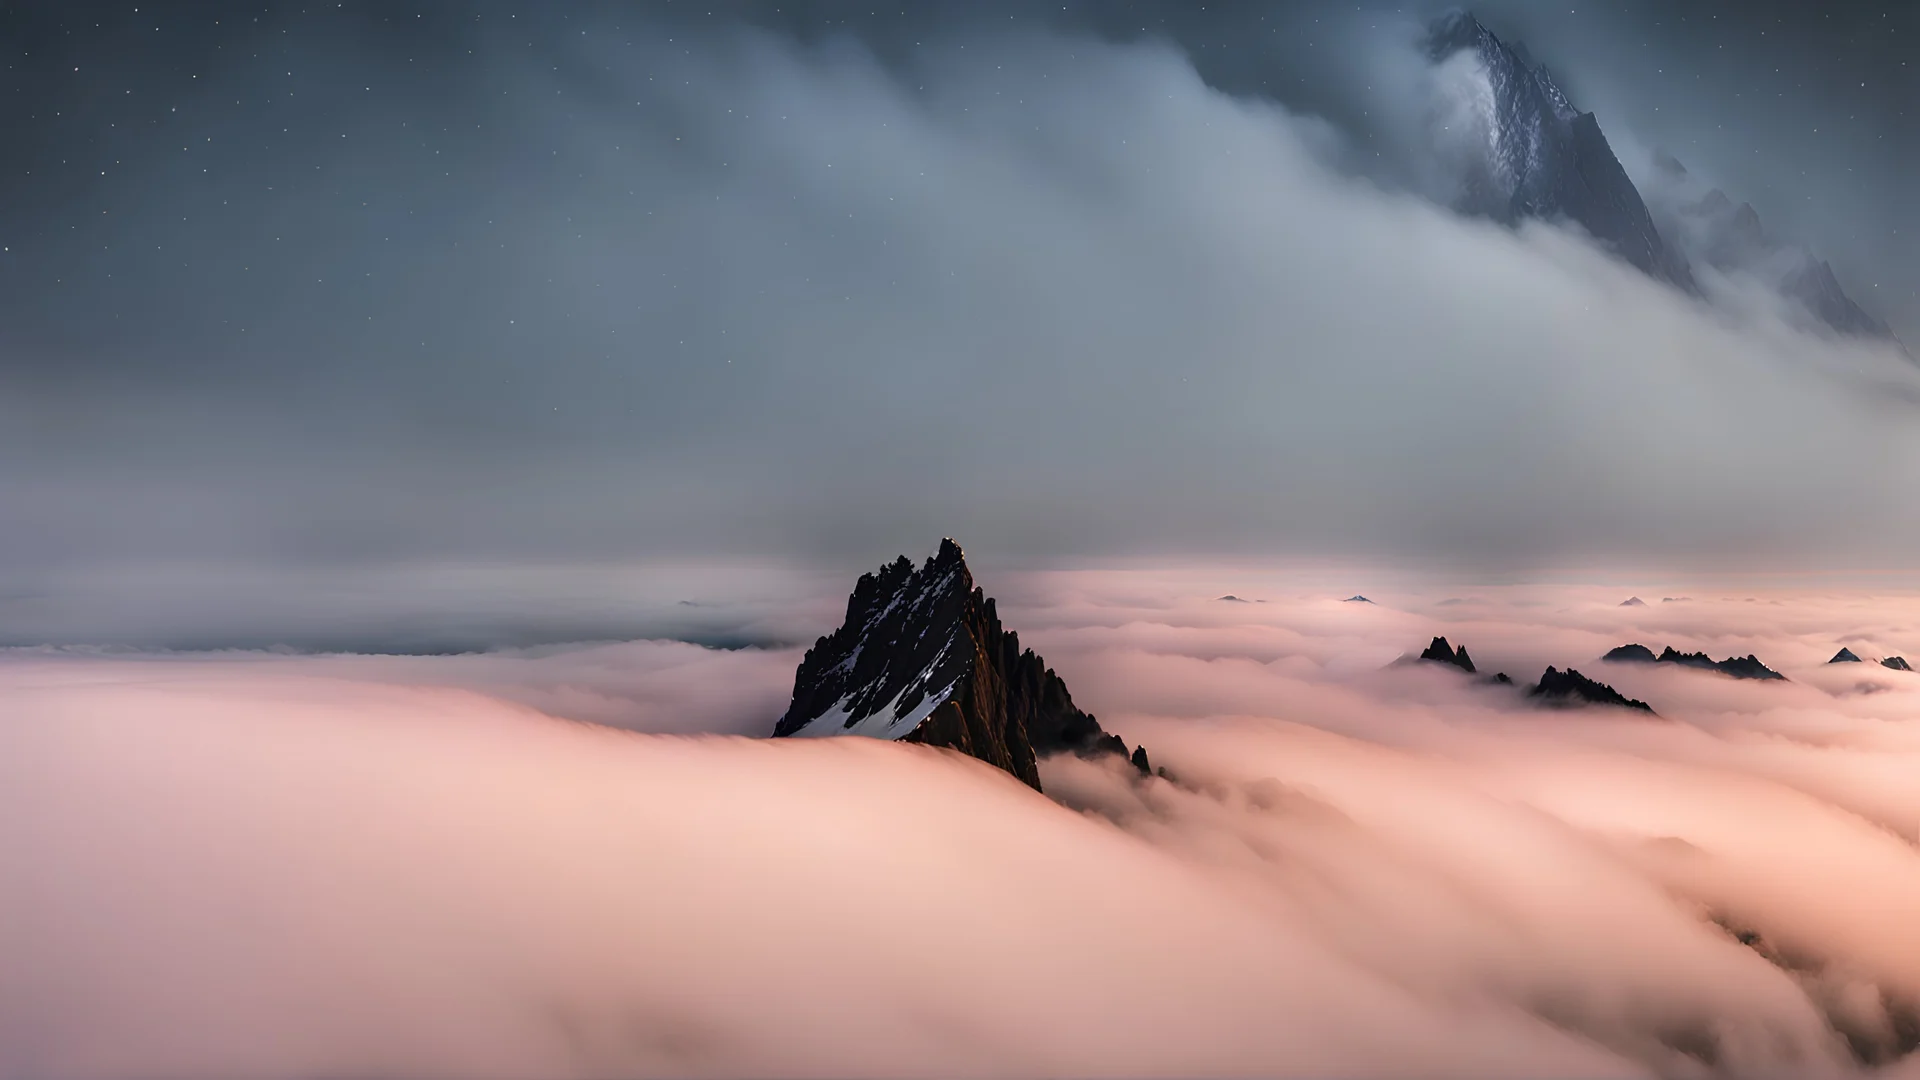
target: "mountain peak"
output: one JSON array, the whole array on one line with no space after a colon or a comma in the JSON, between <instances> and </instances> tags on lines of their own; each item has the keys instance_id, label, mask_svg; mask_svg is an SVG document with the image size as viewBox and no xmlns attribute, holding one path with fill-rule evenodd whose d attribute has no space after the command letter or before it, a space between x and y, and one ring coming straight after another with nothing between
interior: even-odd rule
<instances>
[{"instance_id":1,"label":"mountain peak","mask_svg":"<svg viewBox=\"0 0 1920 1080\"><path fill-rule=\"evenodd\" d=\"M1529 218L1577 225L1600 244L1645 273L1694 294L1700 291L1686 259L1660 235L1647 205L1609 145L1594 114L1580 111L1544 65L1535 63L1523 46L1505 43L1469 11L1454 8L1429 24L1425 49L1436 65L1470 52L1487 93L1477 96L1484 160L1478 163L1458 209L1513 224Z\"/></svg>"},{"instance_id":2,"label":"mountain peak","mask_svg":"<svg viewBox=\"0 0 1920 1080\"><path fill-rule=\"evenodd\" d=\"M1457 7L1444 11L1429 24L1427 41L1430 59L1441 60L1464 48L1477 47L1483 38L1493 36L1470 10Z\"/></svg>"},{"instance_id":3,"label":"mountain peak","mask_svg":"<svg viewBox=\"0 0 1920 1080\"><path fill-rule=\"evenodd\" d=\"M1889 325L1860 306L1845 291L1830 264L1805 247L1770 235L1752 203L1737 203L1717 186L1703 196L1693 197L1701 185L1692 183L1685 167L1665 153L1655 153L1656 173L1666 186L1655 190L1679 217L1679 234L1697 259L1720 270L1754 276L1767 283L1819 325L1841 334L1889 342L1906 351Z\"/></svg>"},{"instance_id":4,"label":"mountain peak","mask_svg":"<svg viewBox=\"0 0 1920 1080\"><path fill-rule=\"evenodd\" d=\"M931 563L938 565L964 565L965 560L964 551L958 543L950 537L943 537L936 553L932 558Z\"/></svg>"},{"instance_id":5,"label":"mountain peak","mask_svg":"<svg viewBox=\"0 0 1920 1080\"><path fill-rule=\"evenodd\" d=\"M959 544L947 537L918 570L905 555L857 579L843 624L809 649L797 670L790 707L774 728L773 737L864 736L947 747L991 763L1039 790L1037 759L1061 751L1089 757L1130 754L1124 741L1103 731L1094 718L1075 707L1063 680L1031 649L1022 649L1017 634L1002 627L994 603L974 582Z\"/></svg>"},{"instance_id":6,"label":"mountain peak","mask_svg":"<svg viewBox=\"0 0 1920 1080\"><path fill-rule=\"evenodd\" d=\"M1549 665L1539 682L1529 690L1529 696L1540 700L1546 704L1565 707L1590 704L1619 707L1654 714L1654 710L1646 702L1626 697L1610 686L1593 680L1570 668L1563 671Z\"/></svg>"},{"instance_id":7,"label":"mountain peak","mask_svg":"<svg viewBox=\"0 0 1920 1080\"><path fill-rule=\"evenodd\" d=\"M1421 653L1419 659L1426 661L1455 666L1468 673L1476 673L1476 668L1465 647L1454 649L1443 635L1434 638L1426 650Z\"/></svg>"}]
</instances>

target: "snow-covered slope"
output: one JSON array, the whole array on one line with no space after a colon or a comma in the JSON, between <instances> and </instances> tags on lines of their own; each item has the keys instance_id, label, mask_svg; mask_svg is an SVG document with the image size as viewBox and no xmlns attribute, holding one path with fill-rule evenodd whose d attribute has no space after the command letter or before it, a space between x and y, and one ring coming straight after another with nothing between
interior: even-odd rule
<instances>
[{"instance_id":1,"label":"snow-covered slope","mask_svg":"<svg viewBox=\"0 0 1920 1080\"><path fill-rule=\"evenodd\" d=\"M952 747L1004 769L1038 789L1037 759L1056 752L1128 755L1124 741L1103 731L1094 718L1075 707L1061 678L999 622L994 604L974 582L959 546L950 539L918 570L905 556L859 579L849 600L844 624L809 650L797 671L792 703L773 731L774 737L866 736ZM1147 772L1145 751L1134 752L1134 765Z\"/></svg>"},{"instance_id":2,"label":"snow-covered slope","mask_svg":"<svg viewBox=\"0 0 1920 1080\"><path fill-rule=\"evenodd\" d=\"M875 574L863 574L849 600L844 625L809 651L796 677L795 698L774 735L810 737L854 734L893 739L906 737L941 704L953 698L970 669L972 648L963 617L973 584L958 545L946 539L939 552L918 572L904 555Z\"/></svg>"}]
</instances>

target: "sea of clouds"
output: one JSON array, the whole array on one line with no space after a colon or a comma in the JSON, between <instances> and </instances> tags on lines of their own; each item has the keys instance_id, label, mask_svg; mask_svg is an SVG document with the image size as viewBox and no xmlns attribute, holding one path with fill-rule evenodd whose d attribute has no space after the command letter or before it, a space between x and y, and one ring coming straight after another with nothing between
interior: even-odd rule
<instances>
[{"instance_id":1,"label":"sea of clouds","mask_svg":"<svg viewBox=\"0 0 1920 1080\"><path fill-rule=\"evenodd\" d=\"M1843 643L1869 659L1920 651L1920 595L1852 583L1742 588L1698 578L1624 609L1629 586L1448 583L1217 566L994 573L1002 612L1109 728L1145 745L1171 781L1063 758L1042 767L1047 797L958 754L867 740L771 741L799 648L714 649L665 639L423 657L25 649L0 653L0 829L9 909L0 936L0 1075L842 1076L1069 1075L1909 1076L1920 1031L1920 675L1825 662ZM1654 705L1660 718L1608 710L1546 711L1445 668L1387 666L1439 633L1525 683L1548 663L1574 666ZM1603 664L1596 657L1624 642L1760 656L1790 681L1753 684L1702 671ZM822 634L838 613L809 599L763 606L763 624ZM1377 603L1343 603L1358 582Z\"/></svg>"},{"instance_id":2,"label":"sea of clouds","mask_svg":"<svg viewBox=\"0 0 1920 1080\"><path fill-rule=\"evenodd\" d=\"M337 376L339 401L267 377L236 404L173 371L168 394L35 385L5 395L0 644L0 725L0 1076L1780 1075L1920 1075L1920 676L1827 657L1920 655L1920 594L1887 582L1713 577L1591 585L1612 558L1666 565L1866 565L1913 549L1916 373L1892 350L1807 336L1757 299L1741 313L1675 295L1555 228L1475 224L1347 168L1359 150L1317 120L1209 88L1172 47L1041 36L951 41L888 65L848 40L807 45L747 32L622 47L591 37L606 92L577 106L520 60L499 146L568 155L569 177L533 204L510 182L459 213L511 205L515 260L395 274L543 327L527 339L397 289L394 304L475 340L393 367L385 342L288 364ZM1387 551L1450 565L1586 565L1585 585L1271 569L1191 556L1168 566L994 573L1001 611L1109 728L1146 747L1169 780L1058 758L1043 767L1047 797L953 753L863 740L769 742L804 644L835 625L848 582L817 568L951 528L1009 551ZM1659 715L1531 709L1520 692L1393 660L1440 633L1521 682L1569 665L1652 703ZM1628 642L1762 658L1785 684L1596 659ZM814 566L608 567L625 552L797 552ZM450 385L489 408L398 408L391 428L359 416L366 402L445 404Z\"/></svg>"}]
</instances>

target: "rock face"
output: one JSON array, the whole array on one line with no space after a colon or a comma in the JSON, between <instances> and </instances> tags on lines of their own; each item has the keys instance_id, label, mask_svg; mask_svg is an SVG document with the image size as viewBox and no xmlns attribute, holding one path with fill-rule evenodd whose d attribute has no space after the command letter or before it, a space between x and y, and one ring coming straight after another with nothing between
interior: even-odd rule
<instances>
[{"instance_id":1,"label":"rock face","mask_svg":"<svg viewBox=\"0 0 1920 1080\"><path fill-rule=\"evenodd\" d=\"M1001 768L1039 790L1038 759L1059 752L1130 757L1122 739L1103 731L1094 718L1075 707L1064 682L1030 649L1022 650L1016 633L1003 629L993 602L974 582L959 546L950 539L919 569L903 556L874 573L862 575L849 599L844 624L810 648L798 669L790 707L774 728L773 737L866 736L949 747ZM1143 748L1130 758L1143 774L1149 772Z\"/></svg>"},{"instance_id":2,"label":"rock face","mask_svg":"<svg viewBox=\"0 0 1920 1080\"><path fill-rule=\"evenodd\" d=\"M1850 649L1844 647L1827 663L1858 663L1862 662L1860 657L1851 652Z\"/></svg>"},{"instance_id":3,"label":"rock face","mask_svg":"<svg viewBox=\"0 0 1920 1080\"><path fill-rule=\"evenodd\" d=\"M1540 681L1529 691L1529 695L1551 705L1570 706L1593 704L1622 707L1654 714L1651 706L1642 701L1627 698L1609 686L1590 679L1575 670L1561 671L1551 666L1546 669Z\"/></svg>"},{"instance_id":4,"label":"rock face","mask_svg":"<svg viewBox=\"0 0 1920 1080\"><path fill-rule=\"evenodd\" d=\"M1425 651L1421 653L1419 659L1454 666L1469 673L1474 673L1476 669L1464 646L1455 651L1450 645L1445 637L1436 637Z\"/></svg>"},{"instance_id":5,"label":"rock face","mask_svg":"<svg viewBox=\"0 0 1920 1080\"><path fill-rule=\"evenodd\" d=\"M1893 670L1906 671L1911 671L1913 670L1908 661L1901 657L1895 656L1886 658L1881 661L1882 666Z\"/></svg>"},{"instance_id":6,"label":"rock face","mask_svg":"<svg viewBox=\"0 0 1920 1080\"><path fill-rule=\"evenodd\" d=\"M1612 150L1593 113L1578 111L1544 65L1534 65L1523 46L1503 42L1468 12L1456 10L1440 17L1428 28L1427 47L1430 59L1441 64L1467 53L1485 80L1485 93L1478 94L1473 136L1485 151L1466 184L1459 209L1509 223L1530 219L1572 222L1641 271L1693 293L1699 291L1687 259L1661 236L1648 206Z\"/></svg>"},{"instance_id":7,"label":"rock face","mask_svg":"<svg viewBox=\"0 0 1920 1080\"><path fill-rule=\"evenodd\" d=\"M1681 653L1669 646L1656 657L1649 648L1638 644L1630 644L1613 649L1602 658L1605 662L1670 663L1688 667L1715 671L1737 678L1763 680L1784 680L1785 676L1769 668L1752 654L1715 661L1703 652Z\"/></svg>"}]
</instances>

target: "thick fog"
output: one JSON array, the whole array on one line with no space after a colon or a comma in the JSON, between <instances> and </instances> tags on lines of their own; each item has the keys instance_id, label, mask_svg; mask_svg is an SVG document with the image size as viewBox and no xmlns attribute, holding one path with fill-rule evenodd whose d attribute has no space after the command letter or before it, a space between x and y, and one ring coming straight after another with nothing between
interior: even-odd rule
<instances>
[{"instance_id":1,"label":"thick fog","mask_svg":"<svg viewBox=\"0 0 1920 1080\"><path fill-rule=\"evenodd\" d=\"M178 100L196 135L150 176L96 180L101 208L76 236L102 250L41 267L69 283L16 327L0 407L0 542L10 593L43 592L55 573L158 576L453 559L553 559L734 553L873 559L944 533L1021 555L1180 551L1418 556L1509 565L1601 557L1865 566L1907 557L1917 542L1915 368L1888 350L1805 335L1765 309L1709 308L1648 281L1570 234L1539 225L1516 233L1455 217L1395 183L1355 175L1364 146L1334 123L1210 87L1176 45L1055 30L973 28L879 60L858 38L608 18L528 35L499 19L462 25L479 60L449 72L372 49L360 68L319 31L220 57ZM1352 62L1410 117L1432 116L1424 70L1403 33L1388 27Z\"/></svg>"},{"instance_id":2,"label":"thick fog","mask_svg":"<svg viewBox=\"0 0 1920 1080\"><path fill-rule=\"evenodd\" d=\"M1910 779L1920 764L1920 679L1871 662L1920 649L1920 601L1910 594L1835 587L1731 591L1709 579L1636 585L1648 606L1621 608L1628 587L1440 587L1375 577L1368 605L1312 574L1213 569L1000 575L1002 609L1108 727L1144 744L1172 781L1056 758L1042 771L1050 799L968 758L873 740L758 740L783 708L798 650L719 651L655 642L442 658L14 651L0 657L0 835L11 899L0 929L0 1073L12 1076L578 1075L1066 1075L1637 1076L1910 1074L1920 1018L1920 800ZM1660 714L1545 711L1446 669L1385 666L1440 633L1524 683L1549 662L1573 666L1652 703ZM1625 642L1761 656L1791 681L1745 684L1710 672L1600 663L1601 652ZM769 623L819 621L790 605L763 613ZM1870 663L1825 665L1843 643Z\"/></svg>"}]
</instances>

